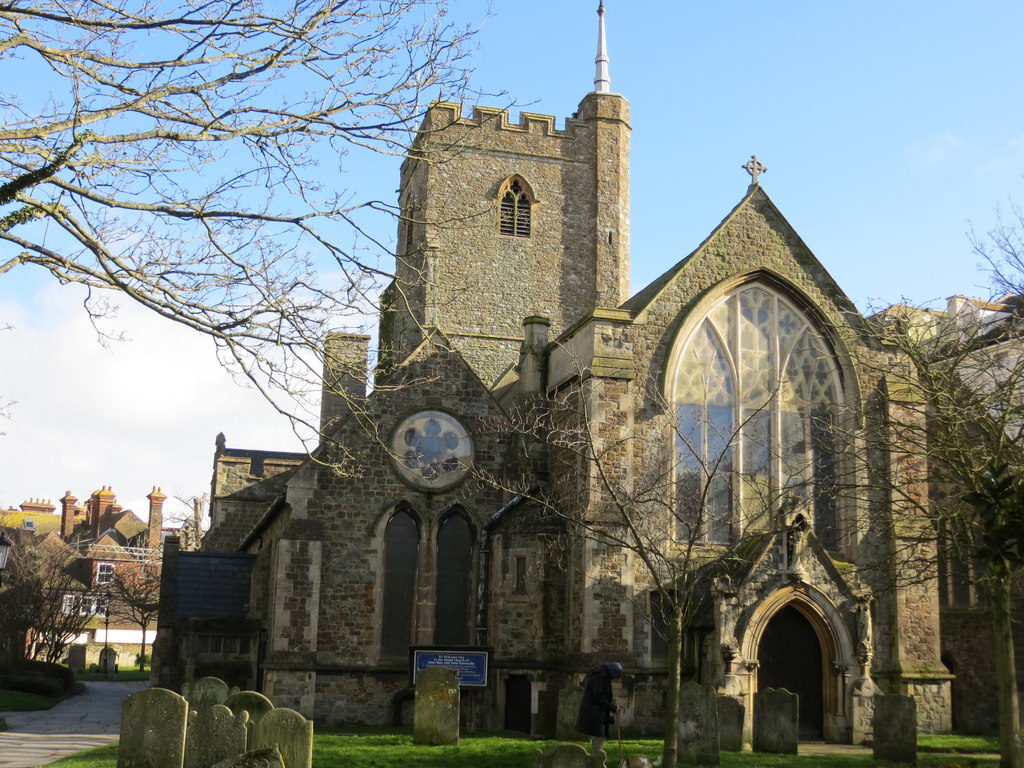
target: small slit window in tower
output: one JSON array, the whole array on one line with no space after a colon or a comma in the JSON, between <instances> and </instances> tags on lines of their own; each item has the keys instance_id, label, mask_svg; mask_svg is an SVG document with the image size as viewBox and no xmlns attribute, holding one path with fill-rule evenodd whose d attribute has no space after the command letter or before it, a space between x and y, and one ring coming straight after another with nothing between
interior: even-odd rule
<instances>
[{"instance_id":1,"label":"small slit window in tower","mask_svg":"<svg viewBox=\"0 0 1024 768\"><path fill-rule=\"evenodd\" d=\"M501 235L512 237L529 237L531 226L531 200L519 179L514 179L508 186L500 201L500 225L499 230Z\"/></svg>"}]
</instances>

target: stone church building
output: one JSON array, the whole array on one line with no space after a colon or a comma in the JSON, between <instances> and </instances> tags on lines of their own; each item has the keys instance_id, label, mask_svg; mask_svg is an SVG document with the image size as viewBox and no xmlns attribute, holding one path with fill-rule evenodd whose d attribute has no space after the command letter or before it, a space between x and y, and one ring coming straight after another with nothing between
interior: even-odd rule
<instances>
[{"instance_id":1,"label":"stone church building","mask_svg":"<svg viewBox=\"0 0 1024 768\"><path fill-rule=\"evenodd\" d=\"M335 335L322 408L326 437L313 455L237 450L218 438L209 531L201 553L167 553L156 679L167 686L232 663L242 681L326 724L393 723L409 713L411 650L486 653L485 682L463 695L464 718L478 726L552 735L561 698L592 664L614 660L624 664L625 726L655 734L664 711L668 651L665 604L686 595L682 673L745 701L748 713L758 688L785 687L800 693L802 735L844 742L864 740L875 692L908 692L917 698L920 729L934 732L995 722L984 663L972 668L970 604L945 629L943 610L953 602L932 541L913 514L930 493L922 466L884 431L890 416L912 412L916 404L885 375L901 362L863 333L864 319L761 187L762 166L751 158L747 191L700 245L651 284L630 293L629 103L609 88L602 16L595 88L561 126L551 116L523 113L516 123L505 110L437 103L429 111L400 176L397 277L384 296L375 384L369 395L351 367L367 365L369 337ZM236 597L206 609L184 593L195 568Z\"/></svg>"}]
</instances>

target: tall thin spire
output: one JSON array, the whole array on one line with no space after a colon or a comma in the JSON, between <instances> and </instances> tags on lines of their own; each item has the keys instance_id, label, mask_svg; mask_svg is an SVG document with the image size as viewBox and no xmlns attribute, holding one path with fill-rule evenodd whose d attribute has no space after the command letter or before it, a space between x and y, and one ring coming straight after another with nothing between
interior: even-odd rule
<instances>
[{"instance_id":1,"label":"tall thin spire","mask_svg":"<svg viewBox=\"0 0 1024 768\"><path fill-rule=\"evenodd\" d=\"M603 0L600 0L597 12L599 16L599 31L597 55L595 61L596 67L596 71L594 83L595 87L595 92L602 93L610 93L609 61L607 53L604 16L605 12Z\"/></svg>"}]
</instances>

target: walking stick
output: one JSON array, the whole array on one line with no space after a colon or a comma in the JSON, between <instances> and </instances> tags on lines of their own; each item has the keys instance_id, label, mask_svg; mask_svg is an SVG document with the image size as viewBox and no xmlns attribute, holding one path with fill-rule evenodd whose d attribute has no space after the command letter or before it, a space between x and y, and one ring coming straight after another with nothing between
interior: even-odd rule
<instances>
[{"instance_id":1,"label":"walking stick","mask_svg":"<svg viewBox=\"0 0 1024 768\"><path fill-rule=\"evenodd\" d=\"M616 732L619 750L619 764L621 765L625 759L625 754L624 747L621 735L621 725L620 718L616 716Z\"/></svg>"}]
</instances>

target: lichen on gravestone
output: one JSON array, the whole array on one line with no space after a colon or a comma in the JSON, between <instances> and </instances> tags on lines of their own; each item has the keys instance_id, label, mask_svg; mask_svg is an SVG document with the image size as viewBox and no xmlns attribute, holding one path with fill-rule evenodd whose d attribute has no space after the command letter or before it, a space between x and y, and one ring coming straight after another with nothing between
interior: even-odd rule
<instances>
[{"instance_id":1,"label":"lichen on gravestone","mask_svg":"<svg viewBox=\"0 0 1024 768\"><path fill-rule=\"evenodd\" d=\"M418 672L415 690L413 737L413 744L432 746L457 745L459 740L460 691L456 670L443 667L431 667Z\"/></svg>"},{"instance_id":2,"label":"lichen on gravestone","mask_svg":"<svg viewBox=\"0 0 1024 768\"><path fill-rule=\"evenodd\" d=\"M243 711L237 715L224 705L216 704L199 711L190 711L186 734L184 768L206 768L225 759L244 753L246 749L248 712Z\"/></svg>"},{"instance_id":3,"label":"lichen on gravestone","mask_svg":"<svg viewBox=\"0 0 1024 768\"><path fill-rule=\"evenodd\" d=\"M117 768L182 768L183 764L188 706L185 699L172 691L161 688L150 688L131 695L122 703Z\"/></svg>"},{"instance_id":4,"label":"lichen on gravestone","mask_svg":"<svg viewBox=\"0 0 1024 768\"><path fill-rule=\"evenodd\" d=\"M182 694L187 701L190 709L197 710L205 709L215 704L223 704L233 692L237 692L237 688L232 689L221 679L214 677L204 677L197 680L184 683L182 687Z\"/></svg>"},{"instance_id":5,"label":"lichen on gravestone","mask_svg":"<svg viewBox=\"0 0 1024 768\"><path fill-rule=\"evenodd\" d=\"M226 759L215 764L210 768L286 768L285 764L280 752L275 745L251 750L231 758Z\"/></svg>"},{"instance_id":6,"label":"lichen on gravestone","mask_svg":"<svg viewBox=\"0 0 1024 768\"><path fill-rule=\"evenodd\" d=\"M294 710L283 708L277 708L262 717L253 727L253 748L276 746L280 752L285 768L311 768L312 755L313 723Z\"/></svg>"}]
</instances>

